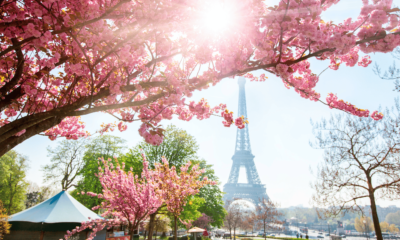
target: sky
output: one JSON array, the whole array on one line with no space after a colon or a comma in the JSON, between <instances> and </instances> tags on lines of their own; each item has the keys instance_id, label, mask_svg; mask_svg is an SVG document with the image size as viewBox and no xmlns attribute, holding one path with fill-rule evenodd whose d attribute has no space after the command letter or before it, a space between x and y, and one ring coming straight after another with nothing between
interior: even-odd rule
<instances>
[{"instance_id":1,"label":"sky","mask_svg":"<svg viewBox=\"0 0 400 240\"><path fill-rule=\"evenodd\" d=\"M315 170L318 164L322 162L323 150L311 148L309 142L314 140L310 120L317 121L339 112L324 105L301 98L295 91L286 89L281 80L269 74L266 82L246 82L247 114L250 122L249 126L252 153L256 156L254 160L262 183L266 185L267 193L272 200L279 203L281 207L285 207L302 205L307 207L311 206L310 200L313 193L310 183L315 180ZM351 68L342 66L337 71L327 70L321 76L316 89L324 100L328 93L336 93L340 99L350 102L360 108L374 110L393 106L395 98L400 96L394 89L394 82L381 79L372 72L372 65L376 62L384 69L394 61L390 54L371 54L373 64L366 68L356 66ZM186 131L197 139L200 148L198 154L209 163L214 165L215 171L221 182L221 189L228 179L235 147L236 127L225 128L222 124L222 119L218 117L213 117L200 121L196 119L189 122L174 119L170 121L162 121L163 125L173 124ZM43 186L41 167L50 162L46 149L48 146L55 147L60 140L52 141L43 136L35 136L17 146L14 150L28 157L30 164L26 179ZM211 106L226 102L229 110L237 112L238 104L238 89L237 79L228 78L223 80L217 85L206 90L195 92L193 100L207 99ZM343 0L322 15L325 22L331 20L337 23L349 17L356 18L361 8L362 0ZM111 116L103 113L95 113L82 118L90 132L94 132L100 128L100 124L115 121ZM116 131L111 134L127 139L127 147L132 147L143 139L138 134L139 123L128 124L128 130L123 133ZM329 65L329 61L321 61L311 60L311 67L314 73L318 74ZM390 202L378 200L378 204L382 206L395 205L400 206L400 201L394 201ZM238 182L244 182L245 176L241 175ZM273 6L277 1L269 1Z\"/></svg>"}]
</instances>

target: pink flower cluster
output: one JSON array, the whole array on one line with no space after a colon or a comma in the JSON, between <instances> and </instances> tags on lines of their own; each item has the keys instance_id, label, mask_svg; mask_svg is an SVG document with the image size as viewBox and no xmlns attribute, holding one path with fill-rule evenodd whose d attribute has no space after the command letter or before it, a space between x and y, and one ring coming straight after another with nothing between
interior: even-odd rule
<instances>
[{"instance_id":1,"label":"pink flower cluster","mask_svg":"<svg viewBox=\"0 0 400 240\"><path fill-rule=\"evenodd\" d=\"M90 229L91 231L87 239L87 240L91 240L96 236L97 232L98 232L104 229L105 227L110 228L113 226L117 226L122 223L121 222L117 220L111 219L94 219L86 222L82 222L81 224L82 225L77 227L71 231L66 231L68 232L64 235L64 239L66 240L68 239L75 234L85 230Z\"/></svg>"},{"instance_id":2,"label":"pink flower cluster","mask_svg":"<svg viewBox=\"0 0 400 240\"><path fill-rule=\"evenodd\" d=\"M119 122L118 127L119 131L122 132L126 130L127 130L127 125L125 123L121 122Z\"/></svg>"},{"instance_id":3,"label":"pink flower cluster","mask_svg":"<svg viewBox=\"0 0 400 240\"><path fill-rule=\"evenodd\" d=\"M310 63L307 61L303 61L293 65L289 67L288 65L284 64L278 64L275 70L278 75L281 76L283 82L286 88L291 89L289 88L294 87L295 91L302 97L314 101L318 101L321 95L313 89L316 85L319 79L319 77L313 73L310 69Z\"/></svg>"},{"instance_id":4,"label":"pink flower cluster","mask_svg":"<svg viewBox=\"0 0 400 240\"><path fill-rule=\"evenodd\" d=\"M23 135L26 131L26 129L22 130L14 135L15 136L19 136Z\"/></svg>"},{"instance_id":5,"label":"pink flower cluster","mask_svg":"<svg viewBox=\"0 0 400 240\"><path fill-rule=\"evenodd\" d=\"M242 116L235 119L235 124L239 129L243 129L245 126L245 124L248 124L248 121L244 119L244 116Z\"/></svg>"},{"instance_id":6,"label":"pink flower cluster","mask_svg":"<svg viewBox=\"0 0 400 240\"><path fill-rule=\"evenodd\" d=\"M45 135L49 137L49 139L54 140L58 137L64 137L67 139L73 139L75 140L81 137L86 137L90 134L89 133L84 131L85 125L84 123L80 121L80 117L65 117L61 122L61 123L54 127L46 131L45 130Z\"/></svg>"},{"instance_id":7,"label":"pink flower cluster","mask_svg":"<svg viewBox=\"0 0 400 240\"><path fill-rule=\"evenodd\" d=\"M160 128L156 128L147 123L142 123L141 127L139 129L139 134L144 138L147 143L154 145L159 145L162 143L164 136L161 129Z\"/></svg>"},{"instance_id":8,"label":"pink flower cluster","mask_svg":"<svg viewBox=\"0 0 400 240\"><path fill-rule=\"evenodd\" d=\"M186 220L188 221L181 220L179 217L179 221L184 225L185 225L185 226L188 231L191 227L193 222L193 220Z\"/></svg>"},{"instance_id":9,"label":"pink flower cluster","mask_svg":"<svg viewBox=\"0 0 400 240\"><path fill-rule=\"evenodd\" d=\"M199 119L202 120L206 118L209 118L211 113L210 111L210 107L205 99L203 98L196 104L192 100L189 105L189 109L192 113L196 115L198 120Z\"/></svg>"},{"instance_id":10,"label":"pink flower cluster","mask_svg":"<svg viewBox=\"0 0 400 240\"><path fill-rule=\"evenodd\" d=\"M143 0L140 5L135 1L112 1L105 5L102 0L56 0L44 0L40 1L22 0L3 4L0 34L0 66L1 122L11 128L4 133L7 142L25 133L20 122L35 122L38 127L52 117L106 111L127 122L139 120L155 126L164 120L170 120L175 114L180 120L206 119L222 110L223 125L229 128L233 123L240 128L244 127L243 120L233 118L233 113L227 112L221 105L213 108L203 99L196 103L188 101L195 91L201 91L217 84L223 79L245 76L252 81L265 81L267 73L281 78L285 87L294 89L301 97L314 101L320 100L320 94L314 90L320 78L311 71L311 59L330 62L329 68L337 70L341 63L349 67L359 66L366 67L371 63L370 57L363 54L379 52L388 53L400 45L400 17L393 6L393 0L363 0L359 16L334 23L328 19L322 19L323 13L341 0L281 0L273 7L263 0L233 0L223 9L235 16L227 22L226 28L216 32L204 25L204 16L200 15L211 6L224 2L219 0L184 0L161 0L156 11L152 0ZM58 125L44 132L52 139L61 136L74 139L88 135L83 131L84 125L68 117ZM159 144L163 140L162 132L143 123L138 131L148 143ZM328 106L342 108L349 113L364 117L367 112L328 96ZM103 125L101 133L117 128L121 131L128 129L124 123ZM258 70L266 71L258 76L252 74ZM15 147L21 139L10 144ZM159 32L156 37L150 32Z\"/></svg>"},{"instance_id":11,"label":"pink flower cluster","mask_svg":"<svg viewBox=\"0 0 400 240\"><path fill-rule=\"evenodd\" d=\"M102 135L105 133L109 132L113 132L115 130L116 124L114 123L102 123L100 127L101 127L100 130L96 131Z\"/></svg>"},{"instance_id":12,"label":"pink flower cluster","mask_svg":"<svg viewBox=\"0 0 400 240\"><path fill-rule=\"evenodd\" d=\"M197 220L193 222L193 225L197 226L201 228L207 228L209 225L209 223L213 222L213 219L209 216L204 213L202 213L202 216L197 219Z\"/></svg>"},{"instance_id":13,"label":"pink flower cluster","mask_svg":"<svg viewBox=\"0 0 400 240\"><path fill-rule=\"evenodd\" d=\"M226 108L225 111L221 112L221 115L224 119L224 121L222 122L225 127L230 127L232 125L233 121L233 112L229 112Z\"/></svg>"},{"instance_id":14,"label":"pink flower cluster","mask_svg":"<svg viewBox=\"0 0 400 240\"><path fill-rule=\"evenodd\" d=\"M375 120L381 120L384 116L383 114L378 112L379 111L373 111L371 114L371 118Z\"/></svg>"},{"instance_id":15,"label":"pink flower cluster","mask_svg":"<svg viewBox=\"0 0 400 240\"><path fill-rule=\"evenodd\" d=\"M327 95L326 101L330 108L335 108L352 114L356 116L363 117L368 117L369 115L369 110L366 110L357 108L353 105L338 99L336 95L332 93L331 93ZM371 117L375 120L379 120L383 118L383 114L382 113L378 113L378 111L374 111L371 115Z\"/></svg>"},{"instance_id":16,"label":"pink flower cluster","mask_svg":"<svg viewBox=\"0 0 400 240\"><path fill-rule=\"evenodd\" d=\"M358 62L358 66L366 67L373 62L371 61L373 60L371 60L369 55L364 55L366 56L363 56L361 60Z\"/></svg>"},{"instance_id":17,"label":"pink flower cluster","mask_svg":"<svg viewBox=\"0 0 400 240\"><path fill-rule=\"evenodd\" d=\"M248 74L244 75L245 78L251 81L261 82L265 82L268 78L265 74L261 74L260 76L255 76L251 73L246 73Z\"/></svg>"}]
</instances>

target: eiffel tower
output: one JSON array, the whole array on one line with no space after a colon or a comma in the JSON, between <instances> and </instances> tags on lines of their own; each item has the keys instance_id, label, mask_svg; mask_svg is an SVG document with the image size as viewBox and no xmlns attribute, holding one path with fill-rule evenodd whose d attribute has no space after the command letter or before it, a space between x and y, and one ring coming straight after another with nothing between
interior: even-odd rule
<instances>
[{"instance_id":1,"label":"eiffel tower","mask_svg":"<svg viewBox=\"0 0 400 240\"><path fill-rule=\"evenodd\" d=\"M260 198L269 199L267 194L265 185L261 183L254 161L254 156L251 151L248 125L243 129L238 129L237 134L235 152L232 158L233 163L228 181L224 186L223 190L226 194L224 196L224 201L239 199L247 200L256 205L258 204ZM239 77L238 81L239 87L239 105L238 116L243 116L247 119L247 112L245 90L246 79L243 77ZM239 171L242 166L246 169L247 183L238 183Z\"/></svg>"}]
</instances>

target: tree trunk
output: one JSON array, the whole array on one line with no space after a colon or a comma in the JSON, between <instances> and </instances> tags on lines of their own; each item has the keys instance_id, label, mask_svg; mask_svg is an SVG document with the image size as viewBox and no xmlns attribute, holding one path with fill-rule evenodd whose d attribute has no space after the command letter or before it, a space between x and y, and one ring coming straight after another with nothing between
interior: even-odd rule
<instances>
[{"instance_id":1,"label":"tree trunk","mask_svg":"<svg viewBox=\"0 0 400 240\"><path fill-rule=\"evenodd\" d=\"M264 219L263 223L264 221L264 226L263 224L264 228L264 236L265 240L266 240L266 223Z\"/></svg>"},{"instance_id":2,"label":"tree trunk","mask_svg":"<svg viewBox=\"0 0 400 240\"><path fill-rule=\"evenodd\" d=\"M11 211L13 199L14 193L13 195L12 184L12 174L10 174L9 184L10 188L10 197L8 210L7 213L8 211L7 215L11 215Z\"/></svg>"},{"instance_id":3,"label":"tree trunk","mask_svg":"<svg viewBox=\"0 0 400 240\"><path fill-rule=\"evenodd\" d=\"M177 240L177 216L174 216L174 240Z\"/></svg>"},{"instance_id":4,"label":"tree trunk","mask_svg":"<svg viewBox=\"0 0 400 240\"><path fill-rule=\"evenodd\" d=\"M232 228L230 228L230 239L232 239Z\"/></svg>"},{"instance_id":5,"label":"tree trunk","mask_svg":"<svg viewBox=\"0 0 400 240\"><path fill-rule=\"evenodd\" d=\"M375 199L373 190L370 190L369 196L371 205L371 209L372 215L375 231L376 236L377 240L383 240L382 234L379 222L378 214L377 213Z\"/></svg>"},{"instance_id":6,"label":"tree trunk","mask_svg":"<svg viewBox=\"0 0 400 240\"><path fill-rule=\"evenodd\" d=\"M149 227L148 236L148 240L152 240L153 234L153 232L155 220L157 213L152 213L154 214L150 214Z\"/></svg>"},{"instance_id":7,"label":"tree trunk","mask_svg":"<svg viewBox=\"0 0 400 240\"><path fill-rule=\"evenodd\" d=\"M234 227L234 240L236 240L236 232L235 234L236 227Z\"/></svg>"},{"instance_id":8,"label":"tree trunk","mask_svg":"<svg viewBox=\"0 0 400 240\"><path fill-rule=\"evenodd\" d=\"M134 240L133 234L134 236L134 230L135 230L131 225L130 223L128 226L129 227L129 231L130 239L133 240Z\"/></svg>"},{"instance_id":9,"label":"tree trunk","mask_svg":"<svg viewBox=\"0 0 400 240\"><path fill-rule=\"evenodd\" d=\"M146 240L147 232L145 229L144 236L144 240Z\"/></svg>"}]
</instances>

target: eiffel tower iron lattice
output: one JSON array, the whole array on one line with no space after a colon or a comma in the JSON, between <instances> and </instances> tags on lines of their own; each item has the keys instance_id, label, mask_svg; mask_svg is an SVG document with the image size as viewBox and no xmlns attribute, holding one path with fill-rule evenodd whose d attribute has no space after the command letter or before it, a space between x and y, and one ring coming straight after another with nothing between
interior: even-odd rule
<instances>
[{"instance_id":1,"label":"eiffel tower iron lattice","mask_svg":"<svg viewBox=\"0 0 400 240\"><path fill-rule=\"evenodd\" d=\"M248 200L254 204L257 204L260 198L269 199L267 194L265 185L261 183L254 161L254 155L252 155L249 134L249 129L248 125L243 129L238 129L237 134L235 152L232 158L233 162L228 181L224 186L223 191L226 193L224 197L225 202L229 200L240 199ZM239 103L238 116L243 116L247 119L247 112L245 88L246 79L240 76L238 80L239 88ZM244 167L246 171L247 183L238 183L240 168Z\"/></svg>"}]
</instances>

